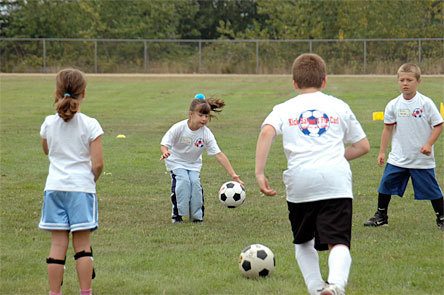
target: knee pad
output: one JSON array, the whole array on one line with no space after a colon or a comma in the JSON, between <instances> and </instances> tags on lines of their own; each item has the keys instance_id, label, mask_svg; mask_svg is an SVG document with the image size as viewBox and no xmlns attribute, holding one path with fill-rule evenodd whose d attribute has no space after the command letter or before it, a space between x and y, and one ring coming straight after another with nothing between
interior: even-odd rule
<instances>
[{"instance_id":1,"label":"knee pad","mask_svg":"<svg viewBox=\"0 0 444 295\"><path fill-rule=\"evenodd\" d=\"M46 259L46 263L49 264L56 264L63 265L65 270L65 265L64 267L66 260L66 256L64 260L57 259L51 258L53 257L49 257ZM63 285L63 279L61 282L61 285Z\"/></svg>"},{"instance_id":2,"label":"knee pad","mask_svg":"<svg viewBox=\"0 0 444 295\"><path fill-rule=\"evenodd\" d=\"M57 259L51 258L53 257L49 257L46 259L46 263L49 264L56 264L65 265L66 260L66 256L64 260Z\"/></svg>"},{"instance_id":3,"label":"knee pad","mask_svg":"<svg viewBox=\"0 0 444 295\"><path fill-rule=\"evenodd\" d=\"M92 261L93 259L93 254L92 247L89 253L84 250L78 252L74 255L74 259L76 260L83 257L90 257ZM95 272L94 268L93 266L92 275L92 279L94 279L96 275Z\"/></svg>"}]
</instances>

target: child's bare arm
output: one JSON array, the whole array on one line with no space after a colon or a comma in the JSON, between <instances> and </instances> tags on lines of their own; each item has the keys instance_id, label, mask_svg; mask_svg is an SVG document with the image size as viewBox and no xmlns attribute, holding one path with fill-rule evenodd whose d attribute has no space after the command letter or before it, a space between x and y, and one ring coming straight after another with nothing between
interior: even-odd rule
<instances>
[{"instance_id":1,"label":"child's bare arm","mask_svg":"<svg viewBox=\"0 0 444 295\"><path fill-rule=\"evenodd\" d=\"M47 140L42 138L41 140L41 144L43 149L43 152L46 154L44 155L48 155L49 151L48 144L47 145Z\"/></svg>"},{"instance_id":2,"label":"child's bare arm","mask_svg":"<svg viewBox=\"0 0 444 295\"><path fill-rule=\"evenodd\" d=\"M275 129L270 125L265 125L262 129L259 135L257 143L256 152L256 164L255 173L257 182L259 186L261 192L269 196L273 196L277 194L275 190L271 188L265 175L265 168L268 156L273 140L276 135Z\"/></svg>"},{"instance_id":3,"label":"child's bare arm","mask_svg":"<svg viewBox=\"0 0 444 295\"><path fill-rule=\"evenodd\" d=\"M160 149L161 151L161 155L160 160L163 160L169 157L171 154L168 148L169 147L167 147L163 145L162 144Z\"/></svg>"},{"instance_id":4,"label":"child's bare arm","mask_svg":"<svg viewBox=\"0 0 444 295\"><path fill-rule=\"evenodd\" d=\"M101 136L100 136L95 139L95 140L91 142L90 146L91 150L91 156L92 170L94 177L94 181L97 182L102 172L104 165L103 156L103 152L101 140Z\"/></svg>"},{"instance_id":5,"label":"child's bare arm","mask_svg":"<svg viewBox=\"0 0 444 295\"><path fill-rule=\"evenodd\" d=\"M383 166L385 162L385 153L392 136L394 125L389 125L385 124L381 136L380 148L377 160L378 165Z\"/></svg>"},{"instance_id":6,"label":"child's bare arm","mask_svg":"<svg viewBox=\"0 0 444 295\"><path fill-rule=\"evenodd\" d=\"M370 150L370 146L369 142L367 138L364 138L359 141L347 147L346 147L345 151L344 156L349 161L357 158L369 152Z\"/></svg>"},{"instance_id":7,"label":"child's bare arm","mask_svg":"<svg viewBox=\"0 0 444 295\"><path fill-rule=\"evenodd\" d=\"M226 155L222 152L219 153L215 155L215 156L217 160L225 169L232 179L233 180L240 183L240 184L244 185L244 183L236 173L233 168L229 160Z\"/></svg>"},{"instance_id":8,"label":"child's bare arm","mask_svg":"<svg viewBox=\"0 0 444 295\"><path fill-rule=\"evenodd\" d=\"M430 155L431 153L433 144L436 142L440 135L442 131L443 125L443 123L441 123L433 128L432 132L428 139L426 143L421 147L420 152L426 155Z\"/></svg>"}]
</instances>

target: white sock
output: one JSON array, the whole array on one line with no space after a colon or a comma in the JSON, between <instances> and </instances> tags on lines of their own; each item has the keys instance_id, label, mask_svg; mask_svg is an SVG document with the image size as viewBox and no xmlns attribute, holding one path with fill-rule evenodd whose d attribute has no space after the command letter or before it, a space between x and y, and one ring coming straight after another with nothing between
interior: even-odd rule
<instances>
[{"instance_id":1,"label":"white sock","mask_svg":"<svg viewBox=\"0 0 444 295\"><path fill-rule=\"evenodd\" d=\"M328 279L328 283L337 285L345 290L347 283L351 265L352 260L349 249L347 246L340 244L334 246L330 251L328 260L329 272Z\"/></svg>"},{"instance_id":2,"label":"white sock","mask_svg":"<svg viewBox=\"0 0 444 295\"><path fill-rule=\"evenodd\" d=\"M318 253L314 247L314 238L308 242L301 244L295 244L295 257L304 278L305 283L310 294L316 294L316 291L323 288L324 284L320 270L319 263L319 258Z\"/></svg>"}]
</instances>

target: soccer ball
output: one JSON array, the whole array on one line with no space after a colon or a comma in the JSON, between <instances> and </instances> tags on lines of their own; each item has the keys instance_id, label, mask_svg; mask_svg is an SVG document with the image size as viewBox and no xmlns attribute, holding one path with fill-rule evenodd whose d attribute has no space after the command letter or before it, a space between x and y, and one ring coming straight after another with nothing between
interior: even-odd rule
<instances>
[{"instance_id":1,"label":"soccer ball","mask_svg":"<svg viewBox=\"0 0 444 295\"><path fill-rule=\"evenodd\" d=\"M330 125L330 120L327 114L317 110L308 110L301 113L299 117L299 127L302 132L306 135L312 137L318 137L325 133L329 129Z\"/></svg>"},{"instance_id":2,"label":"soccer ball","mask_svg":"<svg viewBox=\"0 0 444 295\"><path fill-rule=\"evenodd\" d=\"M275 266L275 258L273 252L267 247L261 244L252 244L244 249L240 254L239 261L239 268L241 272L245 277L250 278L266 277L270 275L274 270Z\"/></svg>"},{"instance_id":3,"label":"soccer ball","mask_svg":"<svg viewBox=\"0 0 444 295\"><path fill-rule=\"evenodd\" d=\"M423 111L421 108L418 108L414 109L414 110L412 114L414 117L419 117L419 119L422 115Z\"/></svg>"},{"instance_id":4,"label":"soccer ball","mask_svg":"<svg viewBox=\"0 0 444 295\"><path fill-rule=\"evenodd\" d=\"M225 183L221 186L221 187L219 191L219 199L222 204L229 208L234 208L239 206L244 203L246 196L246 192L244 188L240 183L234 181L230 181Z\"/></svg>"}]
</instances>

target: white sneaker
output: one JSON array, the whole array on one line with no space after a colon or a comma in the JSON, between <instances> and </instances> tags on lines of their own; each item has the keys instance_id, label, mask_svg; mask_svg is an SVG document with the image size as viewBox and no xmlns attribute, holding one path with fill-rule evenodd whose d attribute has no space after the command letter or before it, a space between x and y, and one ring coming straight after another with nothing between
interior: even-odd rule
<instances>
[{"instance_id":1,"label":"white sneaker","mask_svg":"<svg viewBox=\"0 0 444 295\"><path fill-rule=\"evenodd\" d=\"M339 286L337 285L332 284L328 284L327 286L323 288L320 294L321 295L345 295L345 290Z\"/></svg>"}]
</instances>

